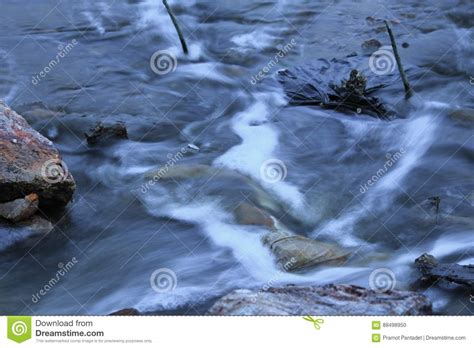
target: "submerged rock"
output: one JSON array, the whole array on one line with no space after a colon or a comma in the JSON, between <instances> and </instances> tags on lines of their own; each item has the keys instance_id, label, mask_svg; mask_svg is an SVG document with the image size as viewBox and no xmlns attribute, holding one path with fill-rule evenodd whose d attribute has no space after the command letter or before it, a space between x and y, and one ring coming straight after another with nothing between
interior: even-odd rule
<instances>
[{"instance_id":1,"label":"submerged rock","mask_svg":"<svg viewBox=\"0 0 474 348\"><path fill-rule=\"evenodd\" d=\"M274 221L272 218L272 216L265 211L255 206L248 203L241 203L235 208L234 213L236 219L239 224L246 225L259 225L268 227L274 229Z\"/></svg>"},{"instance_id":2,"label":"submerged rock","mask_svg":"<svg viewBox=\"0 0 474 348\"><path fill-rule=\"evenodd\" d=\"M449 114L450 118L461 123L474 125L474 109L458 109L451 111Z\"/></svg>"},{"instance_id":3,"label":"submerged rock","mask_svg":"<svg viewBox=\"0 0 474 348\"><path fill-rule=\"evenodd\" d=\"M268 246L274 256L275 256L280 267L286 271L290 272L301 271L314 266L323 265L336 265L344 263L349 257L351 253L335 245L318 241L302 236L293 234L289 232L276 230L265 235L262 239L264 245Z\"/></svg>"},{"instance_id":4,"label":"submerged rock","mask_svg":"<svg viewBox=\"0 0 474 348\"><path fill-rule=\"evenodd\" d=\"M382 45L379 40L374 39L370 39L362 43L362 45L361 45L365 52L370 53L372 53L381 47Z\"/></svg>"},{"instance_id":5,"label":"submerged rock","mask_svg":"<svg viewBox=\"0 0 474 348\"><path fill-rule=\"evenodd\" d=\"M22 116L29 120L34 119L40 119L53 118L60 117L65 115L64 111L56 108L47 106L41 102L34 102L32 103L24 104L16 108L18 113L22 114Z\"/></svg>"},{"instance_id":6,"label":"submerged rock","mask_svg":"<svg viewBox=\"0 0 474 348\"><path fill-rule=\"evenodd\" d=\"M290 285L279 288L270 288L266 290L236 290L218 300L211 308L207 314L214 315L311 315L317 314L322 316L331 315L420 315L431 314L432 310L431 303L424 295L408 291L389 291L381 293L354 285L331 285L321 286L298 286Z\"/></svg>"},{"instance_id":7,"label":"submerged rock","mask_svg":"<svg viewBox=\"0 0 474 348\"><path fill-rule=\"evenodd\" d=\"M230 178L233 182L242 181L252 187L256 204L255 205L245 202L234 208L233 212L236 222L243 225L253 225L262 226L269 229L268 233L263 236L262 241L270 250L275 257L278 264L284 271L293 272L301 271L318 265L335 265L345 262L351 253L335 245L318 241L292 233L274 217L273 212L279 212L276 216L292 216L259 185L250 178L233 170L197 164L191 165L177 165L165 166L158 170L151 171L146 174L148 178L156 181L160 180L205 179Z\"/></svg>"},{"instance_id":8,"label":"submerged rock","mask_svg":"<svg viewBox=\"0 0 474 348\"><path fill-rule=\"evenodd\" d=\"M38 210L39 200L38 195L34 194L30 194L24 198L17 199L10 202L4 203L0 203L0 217L1 217L13 222L17 222L25 220L32 216Z\"/></svg>"},{"instance_id":9,"label":"submerged rock","mask_svg":"<svg viewBox=\"0 0 474 348\"><path fill-rule=\"evenodd\" d=\"M54 229L54 225L49 221L37 215L33 215L33 216L26 220L24 220L15 224L15 228L24 228L30 231L32 235L41 235L50 233Z\"/></svg>"},{"instance_id":10,"label":"submerged rock","mask_svg":"<svg viewBox=\"0 0 474 348\"><path fill-rule=\"evenodd\" d=\"M243 183L252 189L252 193L255 197L255 200L258 201L258 205L268 210L282 214L287 211L284 206L270 195L264 187L250 177L233 170L222 167L215 167L203 164L173 164L169 165L167 164L158 169L151 170L145 174L146 178L154 182L171 180L172 181L199 179L213 180L216 179L227 179Z\"/></svg>"},{"instance_id":11,"label":"submerged rock","mask_svg":"<svg viewBox=\"0 0 474 348\"><path fill-rule=\"evenodd\" d=\"M120 139L128 139L128 135L127 130L124 124L120 122L111 125L100 122L93 127L89 130L89 133L85 133L86 139L89 145L97 144L98 142L103 141L110 140L115 138Z\"/></svg>"},{"instance_id":12,"label":"submerged rock","mask_svg":"<svg viewBox=\"0 0 474 348\"><path fill-rule=\"evenodd\" d=\"M30 193L37 193L42 205L66 205L71 199L75 189L75 181L69 172L58 151L52 142L30 127L26 120L4 104L0 102L0 193L0 203L12 201L21 198Z\"/></svg>"},{"instance_id":13,"label":"submerged rock","mask_svg":"<svg viewBox=\"0 0 474 348\"><path fill-rule=\"evenodd\" d=\"M460 285L466 286L470 288L474 288L474 265L463 265L443 263L439 263L434 256L428 254L424 254L415 260L415 264L422 274L422 281L432 283L442 280Z\"/></svg>"},{"instance_id":14,"label":"submerged rock","mask_svg":"<svg viewBox=\"0 0 474 348\"><path fill-rule=\"evenodd\" d=\"M49 221L37 215L30 216L30 218L14 223L4 219L0 219L0 252L5 250L19 243L21 243L23 247L32 247L36 237L41 237L51 232L54 228L53 224Z\"/></svg>"},{"instance_id":15,"label":"submerged rock","mask_svg":"<svg viewBox=\"0 0 474 348\"><path fill-rule=\"evenodd\" d=\"M217 168L207 165L200 164L180 165L174 165L164 166L156 170L149 171L146 175L146 178L158 180L171 180L184 179L220 177L240 177L241 175L236 172L232 172L223 168Z\"/></svg>"}]
</instances>

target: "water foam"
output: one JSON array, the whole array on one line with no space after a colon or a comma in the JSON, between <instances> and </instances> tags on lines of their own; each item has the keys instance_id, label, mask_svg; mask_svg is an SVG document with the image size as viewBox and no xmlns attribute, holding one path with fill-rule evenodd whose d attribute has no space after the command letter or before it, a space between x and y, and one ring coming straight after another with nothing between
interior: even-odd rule
<instances>
[{"instance_id":1,"label":"water foam","mask_svg":"<svg viewBox=\"0 0 474 348\"><path fill-rule=\"evenodd\" d=\"M356 206L350 208L338 218L331 221L324 226L313 233L313 235L319 235L336 236L341 243L346 246L355 246L359 245L363 242L352 234L354 226L360 219L372 213L386 209L393 201L392 191L402 190L403 182L412 170L419 164L421 159L435 140L437 124L425 109L421 116L406 121L393 122L388 128L387 132L390 136L389 140L393 142L394 136L404 135L400 140L394 142L396 146L388 144L391 148L402 152L392 170L391 167L374 185L368 189L361 198L357 197L354 201L356 202ZM397 128L403 125L402 129Z\"/></svg>"},{"instance_id":2,"label":"water foam","mask_svg":"<svg viewBox=\"0 0 474 348\"><path fill-rule=\"evenodd\" d=\"M285 204L291 208L294 214L303 217L305 216L304 210L305 204L304 196L297 187L283 180L276 182L270 182L261 176L261 167L269 160L277 159L282 161L285 166L291 168L289 161L284 161L275 153L278 147L279 131L269 122L271 117L271 108L278 108L284 102L280 94L273 93L271 94L257 94L257 101L246 110L234 116L231 122L231 129L242 139L241 143L233 147L214 161L214 165L218 166L222 166L233 169L249 176L260 183L265 188L280 198Z\"/></svg>"}]
</instances>

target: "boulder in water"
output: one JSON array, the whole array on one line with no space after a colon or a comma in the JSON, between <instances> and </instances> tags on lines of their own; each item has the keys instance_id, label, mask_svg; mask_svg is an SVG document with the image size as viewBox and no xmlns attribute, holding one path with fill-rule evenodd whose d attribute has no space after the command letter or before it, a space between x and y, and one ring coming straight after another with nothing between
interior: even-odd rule
<instances>
[{"instance_id":1,"label":"boulder in water","mask_svg":"<svg viewBox=\"0 0 474 348\"><path fill-rule=\"evenodd\" d=\"M370 39L362 43L362 45L361 45L365 52L370 54L374 52L379 49L382 45L379 40L374 39Z\"/></svg>"},{"instance_id":2,"label":"boulder in water","mask_svg":"<svg viewBox=\"0 0 474 348\"><path fill-rule=\"evenodd\" d=\"M474 265L463 265L443 263L439 263L434 256L425 253L415 260L415 264L422 274L422 281L431 283L435 283L440 280L442 280L460 285L466 286L470 288L474 288Z\"/></svg>"},{"instance_id":3,"label":"boulder in water","mask_svg":"<svg viewBox=\"0 0 474 348\"><path fill-rule=\"evenodd\" d=\"M101 141L105 141L115 139L128 139L128 135L127 130L124 124L120 122L113 124L105 124L100 122L90 129L89 133L84 134L89 145L97 144Z\"/></svg>"},{"instance_id":4,"label":"boulder in water","mask_svg":"<svg viewBox=\"0 0 474 348\"><path fill-rule=\"evenodd\" d=\"M265 226L274 229L274 221L272 218L272 216L265 211L253 205L244 202L240 204L235 208L234 213L236 219L239 224L246 225L256 225Z\"/></svg>"},{"instance_id":5,"label":"boulder in water","mask_svg":"<svg viewBox=\"0 0 474 348\"><path fill-rule=\"evenodd\" d=\"M71 199L75 189L75 181L69 172L58 151L52 142L30 127L26 120L4 104L0 102L0 160L1 164L0 169L0 203L12 201L23 197L31 193L37 194L42 205L66 205Z\"/></svg>"},{"instance_id":6,"label":"boulder in water","mask_svg":"<svg viewBox=\"0 0 474 348\"><path fill-rule=\"evenodd\" d=\"M286 271L292 272L299 271L312 267L320 265L336 265L345 262L350 257L350 252L342 249L335 245L318 241L299 235L295 235L285 231L276 230L265 235L262 239L264 244L268 246L274 256L275 256L280 267Z\"/></svg>"},{"instance_id":7,"label":"boulder in water","mask_svg":"<svg viewBox=\"0 0 474 348\"><path fill-rule=\"evenodd\" d=\"M394 290L381 293L354 285L330 285L321 286L296 286L292 285L276 288L269 288L265 290L251 290L243 289L235 290L218 300L211 308L208 314L213 315L295 315L299 316L316 314L321 316L334 315L422 315L431 314L432 306L430 302L424 295L408 291L398 291Z\"/></svg>"},{"instance_id":8,"label":"boulder in water","mask_svg":"<svg viewBox=\"0 0 474 348\"><path fill-rule=\"evenodd\" d=\"M23 198L17 199L10 202L4 203L0 203L0 217L8 220L12 222L17 222L25 220L32 216L38 210L39 200L38 196L36 194L32 193Z\"/></svg>"},{"instance_id":9,"label":"boulder in water","mask_svg":"<svg viewBox=\"0 0 474 348\"><path fill-rule=\"evenodd\" d=\"M450 118L461 123L466 124L474 125L474 109L455 109L457 110L452 110L449 114Z\"/></svg>"}]
</instances>

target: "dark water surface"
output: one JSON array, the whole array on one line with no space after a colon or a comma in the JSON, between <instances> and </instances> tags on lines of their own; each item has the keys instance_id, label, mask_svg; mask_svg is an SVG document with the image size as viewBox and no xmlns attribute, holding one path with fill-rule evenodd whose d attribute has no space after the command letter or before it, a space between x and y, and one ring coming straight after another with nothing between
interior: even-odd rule
<instances>
[{"instance_id":1,"label":"dark water surface","mask_svg":"<svg viewBox=\"0 0 474 348\"><path fill-rule=\"evenodd\" d=\"M30 239L6 249L12 241L3 242L0 258L0 313L35 314L105 314L122 308L195 314L203 311L210 300L237 288L291 283L300 284L351 283L369 287L369 276L374 269L387 268L394 272L397 289L412 289L418 274L411 264L425 251L447 262L474 263L474 183L473 172L474 146L472 125L457 123L447 116L451 108L474 108L473 5L468 1L171 1L190 46L190 56L180 54L179 42L161 1L33 1L3 0L0 13L0 97L26 117L33 127L56 143L78 184L75 199L65 211L56 213L57 229L42 240ZM418 71L412 84L417 93L410 103L405 101L396 69L389 75L394 81L386 90L386 97L402 116L390 122L307 107L285 107L285 94L274 78L276 71L320 58L344 57L356 51L370 82L369 57L360 45L373 37L385 45L390 44L381 19L390 19L399 44L406 42L410 45L400 51L407 70ZM231 214L233 205L245 200L263 200L281 208L282 221L295 232L354 249L355 258L344 267L319 269L303 274L280 274L271 255L259 242L263 229L235 224ZM145 189L145 173L166 163L190 142L201 148L198 153L186 152L178 165L204 164L235 170L253 180L240 182L220 176L161 182ZM423 290L439 313L470 314L474 308L466 291L435 287ZM130 139L91 147L84 142L84 133L98 121L126 123ZM150 286L150 275L160 267L174 271L178 282L174 291L158 293ZM150 58L157 50L167 50L177 57L177 69L161 76L150 68ZM269 159L279 159L287 169L286 179L272 184L262 178L261 165ZM78 262L38 301L31 300L58 272L58 263L67 264L74 256ZM441 212L452 217L436 223L427 200L430 196L441 196ZM254 79L283 47L291 47L258 84ZM68 51L44 77L36 78L68 46ZM52 113L31 112L39 102ZM391 158L396 160L386 171L379 172ZM367 183L378 172L375 183Z\"/></svg>"}]
</instances>

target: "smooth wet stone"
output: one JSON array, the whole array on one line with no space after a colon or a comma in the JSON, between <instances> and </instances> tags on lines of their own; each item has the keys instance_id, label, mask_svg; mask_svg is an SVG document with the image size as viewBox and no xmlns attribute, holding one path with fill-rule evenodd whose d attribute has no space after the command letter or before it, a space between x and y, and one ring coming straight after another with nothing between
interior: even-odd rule
<instances>
[{"instance_id":1,"label":"smooth wet stone","mask_svg":"<svg viewBox=\"0 0 474 348\"><path fill-rule=\"evenodd\" d=\"M89 145L93 145L102 142L109 141L115 139L128 139L128 135L127 130L124 124L120 122L113 124L107 124L100 122L90 129L88 133L84 134Z\"/></svg>"},{"instance_id":2,"label":"smooth wet stone","mask_svg":"<svg viewBox=\"0 0 474 348\"><path fill-rule=\"evenodd\" d=\"M362 43L361 47L363 48L366 53L372 53L378 50L382 45L379 40L374 39L370 39Z\"/></svg>"},{"instance_id":3,"label":"smooth wet stone","mask_svg":"<svg viewBox=\"0 0 474 348\"><path fill-rule=\"evenodd\" d=\"M270 193L260 184L251 178L234 170L223 167L216 167L204 164L173 164L171 165L164 165L157 169L150 170L145 174L145 178L156 182L163 181L172 180L176 181L180 180L201 179L211 180L216 179L228 179L238 181L247 185L252 191L259 206L271 211L283 214L285 208L280 202L276 201Z\"/></svg>"},{"instance_id":4,"label":"smooth wet stone","mask_svg":"<svg viewBox=\"0 0 474 348\"><path fill-rule=\"evenodd\" d=\"M164 180L181 179L185 179L215 177L234 177L238 178L243 176L235 172L230 171L224 168L218 168L207 165L199 164L182 165L176 164L172 164L174 165L164 166L156 170L152 170L146 173L146 177L150 179L160 179Z\"/></svg>"},{"instance_id":5,"label":"smooth wet stone","mask_svg":"<svg viewBox=\"0 0 474 348\"><path fill-rule=\"evenodd\" d=\"M2 248L7 248L16 243L26 239L31 236L44 235L50 233L54 229L54 225L49 221L42 217L38 215L33 215L27 219L14 223L10 222L6 220L0 219L0 244Z\"/></svg>"},{"instance_id":6,"label":"smooth wet stone","mask_svg":"<svg viewBox=\"0 0 474 348\"><path fill-rule=\"evenodd\" d=\"M30 127L26 120L0 101L0 203L8 202L21 198L30 193L36 193L39 197L41 204L62 206L67 204L72 198L75 188L75 183L72 176L65 166L57 149L52 142Z\"/></svg>"},{"instance_id":7,"label":"smooth wet stone","mask_svg":"<svg viewBox=\"0 0 474 348\"><path fill-rule=\"evenodd\" d=\"M29 120L36 119L47 119L59 117L66 115L64 112L47 106L41 102L35 102L33 103L25 104L21 105L17 108L17 112L21 114L25 118Z\"/></svg>"},{"instance_id":8,"label":"smooth wet stone","mask_svg":"<svg viewBox=\"0 0 474 348\"><path fill-rule=\"evenodd\" d=\"M24 198L17 199L10 202L4 203L0 203L0 217L1 217L13 222L17 222L28 219L30 217L35 214L38 209L39 203L39 199L37 195L33 193L34 194L30 194Z\"/></svg>"},{"instance_id":9,"label":"smooth wet stone","mask_svg":"<svg viewBox=\"0 0 474 348\"><path fill-rule=\"evenodd\" d=\"M239 289L232 292L219 299L211 308L207 314L214 315L318 315L324 316L331 315L420 315L431 314L432 310L431 302L423 295L414 292L393 290L381 293L354 285L330 285L320 286L299 286L289 285L284 287L255 290Z\"/></svg>"},{"instance_id":10,"label":"smooth wet stone","mask_svg":"<svg viewBox=\"0 0 474 348\"><path fill-rule=\"evenodd\" d=\"M34 215L26 220L24 220L15 224L15 228L25 228L32 232L32 235L41 235L50 233L54 229L54 225L49 221L45 219L38 215Z\"/></svg>"},{"instance_id":11,"label":"smooth wet stone","mask_svg":"<svg viewBox=\"0 0 474 348\"><path fill-rule=\"evenodd\" d=\"M244 225L258 225L265 226L270 228L274 228L274 222L270 214L263 210L253 205L244 202L240 204L235 208L234 213L237 223Z\"/></svg>"},{"instance_id":12,"label":"smooth wet stone","mask_svg":"<svg viewBox=\"0 0 474 348\"><path fill-rule=\"evenodd\" d=\"M268 246L273 255L275 256L280 267L286 271L291 272L300 271L320 265L336 265L344 263L350 257L350 252L343 249L335 245L318 241L302 236L280 231L276 231L266 234L262 239L263 244Z\"/></svg>"},{"instance_id":13,"label":"smooth wet stone","mask_svg":"<svg viewBox=\"0 0 474 348\"><path fill-rule=\"evenodd\" d=\"M450 118L456 121L463 123L469 123L474 126L474 109L458 109L451 111L449 114Z\"/></svg>"},{"instance_id":14,"label":"smooth wet stone","mask_svg":"<svg viewBox=\"0 0 474 348\"><path fill-rule=\"evenodd\" d=\"M434 256L428 254L424 254L415 260L415 265L422 274L422 281L431 283L435 283L440 280L442 280L460 285L466 286L470 288L474 288L474 265L463 265L443 263L439 263Z\"/></svg>"}]
</instances>

